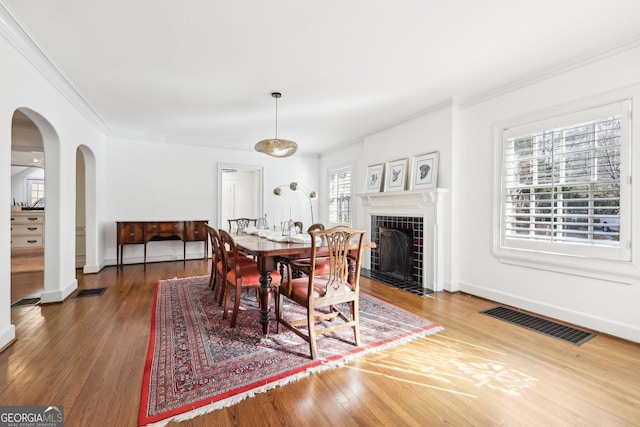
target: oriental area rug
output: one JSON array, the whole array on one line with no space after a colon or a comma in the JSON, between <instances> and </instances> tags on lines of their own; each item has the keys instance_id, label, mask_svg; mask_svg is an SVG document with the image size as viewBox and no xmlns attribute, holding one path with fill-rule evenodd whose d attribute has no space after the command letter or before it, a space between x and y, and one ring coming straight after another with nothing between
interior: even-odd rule
<instances>
[{"instance_id":1,"label":"oriental area rug","mask_svg":"<svg viewBox=\"0 0 640 427\"><path fill-rule=\"evenodd\" d=\"M309 344L283 326L281 334L275 334L275 319L271 321L269 338L263 340L255 292L243 292L241 307L236 328L230 328L228 319L222 320L222 311L208 286L208 276L182 279L171 279L158 282L152 316L152 327L148 354L145 366L139 420L140 425L166 425L170 420L180 421L235 404L246 398L302 378L316 372L337 367L354 358L437 332L441 329L437 324L364 293L360 296L361 346L355 347L353 339L353 330L349 328L318 338L319 359L310 359ZM304 308L285 300L283 311L285 316L304 317Z\"/></svg>"}]
</instances>

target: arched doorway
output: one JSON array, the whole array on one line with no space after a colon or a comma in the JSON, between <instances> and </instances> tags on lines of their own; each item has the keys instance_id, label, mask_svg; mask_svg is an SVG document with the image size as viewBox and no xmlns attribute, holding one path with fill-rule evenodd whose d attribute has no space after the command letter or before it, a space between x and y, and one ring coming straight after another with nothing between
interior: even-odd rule
<instances>
[{"instance_id":1,"label":"arched doorway","mask_svg":"<svg viewBox=\"0 0 640 427\"><path fill-rule=\"evenodd\" d=\"M77 149L76 154L76 268L82 268L84 273L97 273L100 269L99 261L97 227L96 174L96 160L93 151L88 147L84 145L80 145Z\"/></svg>"},{"instance_id":2,"label":"arched doorway","mask_svg":"<svg viewBox=\"0 0 640 427\"><path fill-rule=\"evenodd\" d=\"M11 194L12 198L11 217L11 305L27 305L37 303L44 288L44 232L46 213L45 163L43 137L37 126L27 115L17 110L12 117L11 148Z\"/></svg>"}]
</instances>

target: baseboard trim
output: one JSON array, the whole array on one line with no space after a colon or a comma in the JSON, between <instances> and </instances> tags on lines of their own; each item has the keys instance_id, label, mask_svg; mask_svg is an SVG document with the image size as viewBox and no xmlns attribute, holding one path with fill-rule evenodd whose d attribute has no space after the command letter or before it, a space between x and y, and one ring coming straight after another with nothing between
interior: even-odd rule
<instances>
[{"instance_id":1,"label":"baseboard trim","mask_svg":"<svg viewBox=\"0 0 640 427\"><path fill-rule=\"evenodd\" d=\"M51 303L62 302L78 288L78 283L76 278L70 283L65 288L53 291L43 291L41 295L41 304Z\"/></svg>"},{"instance_id":2,"label":"baseboard trim","mask_svg":"<svg viewBox=\"0 0 640 427\"><path fill-rule=\"evenodd\" d=\"M597 317L587 313L576 311L530 299L521 297L517 295L498 291L491 289L479 286L466 282L460 282L460 291L476 296L555 319L575 325L611 335L635 342L640 343L640 328L635 326L610 320L602 317Z\"/></svg>"}]
</instances>

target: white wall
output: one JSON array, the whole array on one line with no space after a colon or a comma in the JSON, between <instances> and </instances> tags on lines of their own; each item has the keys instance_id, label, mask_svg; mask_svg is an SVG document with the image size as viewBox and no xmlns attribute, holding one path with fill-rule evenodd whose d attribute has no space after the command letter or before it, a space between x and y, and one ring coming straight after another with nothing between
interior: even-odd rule
<instances>
[{"instance_id":1,"label":"white wall","mask_svg":"<svg viewBox=\"0 0 640 427\"><path fill-rule=\"evenodd\" d=\"M640 342L640 284L623 284L524 267L502 264L492 254L494 194L494 125L499 121L531 112L536 112L640 83L640 49L634 49L563 73L463 109L460 113L461 124L460 129L461 149L455 160L457 173L455 198L457 235L462 242L455 254L459 264L459 288L463 291ZM635 179L633 217L638 221L638 200L640 186ZM639 234L635 232L633 246L635 252L634 259L638 262ZM635 128L633 147L640 147L640 131ZM633 169L640 167L638 152L636 148Z\"/></svg>"}]
</instances>

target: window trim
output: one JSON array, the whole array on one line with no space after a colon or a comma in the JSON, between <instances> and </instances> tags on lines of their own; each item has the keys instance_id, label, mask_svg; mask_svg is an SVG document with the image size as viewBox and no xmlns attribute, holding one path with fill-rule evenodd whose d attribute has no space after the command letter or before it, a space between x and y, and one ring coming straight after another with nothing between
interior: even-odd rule
<instances>
[{"instance_id":1,"label":"window trim","mask_svg":"<svg viewBox=\"0 0 640 427\"><path fill-rule=\"evenodd\" d=\"M581 101L500 121L494 125L494 193L493 254L502 263L517 265L630 284L640 279L640 271L633 261L632 242L635 231L631 222L633 215L633 189L631 185L631 177L633 173L633 128L636 123L631 113L635 98L627 92L622 96L605 96L587 101ZM503 214L505 189L503 185L503 167L504 143L514 127L526 131L540 126L544 123L557 119L562 120L563 116L578 117L589 110L612 104L620 104L622 109L623 131L621 138L621 192L620 197L621 211L627 213L620 217L620 246L613 248L595 248L591 245L553 244L538 244L538 242L516 241L508 239L503 232ZM618 251L617 255L605 257L600 249ZM559 252L560 247L570 249Z\"/></svg>"}]
</instances>

